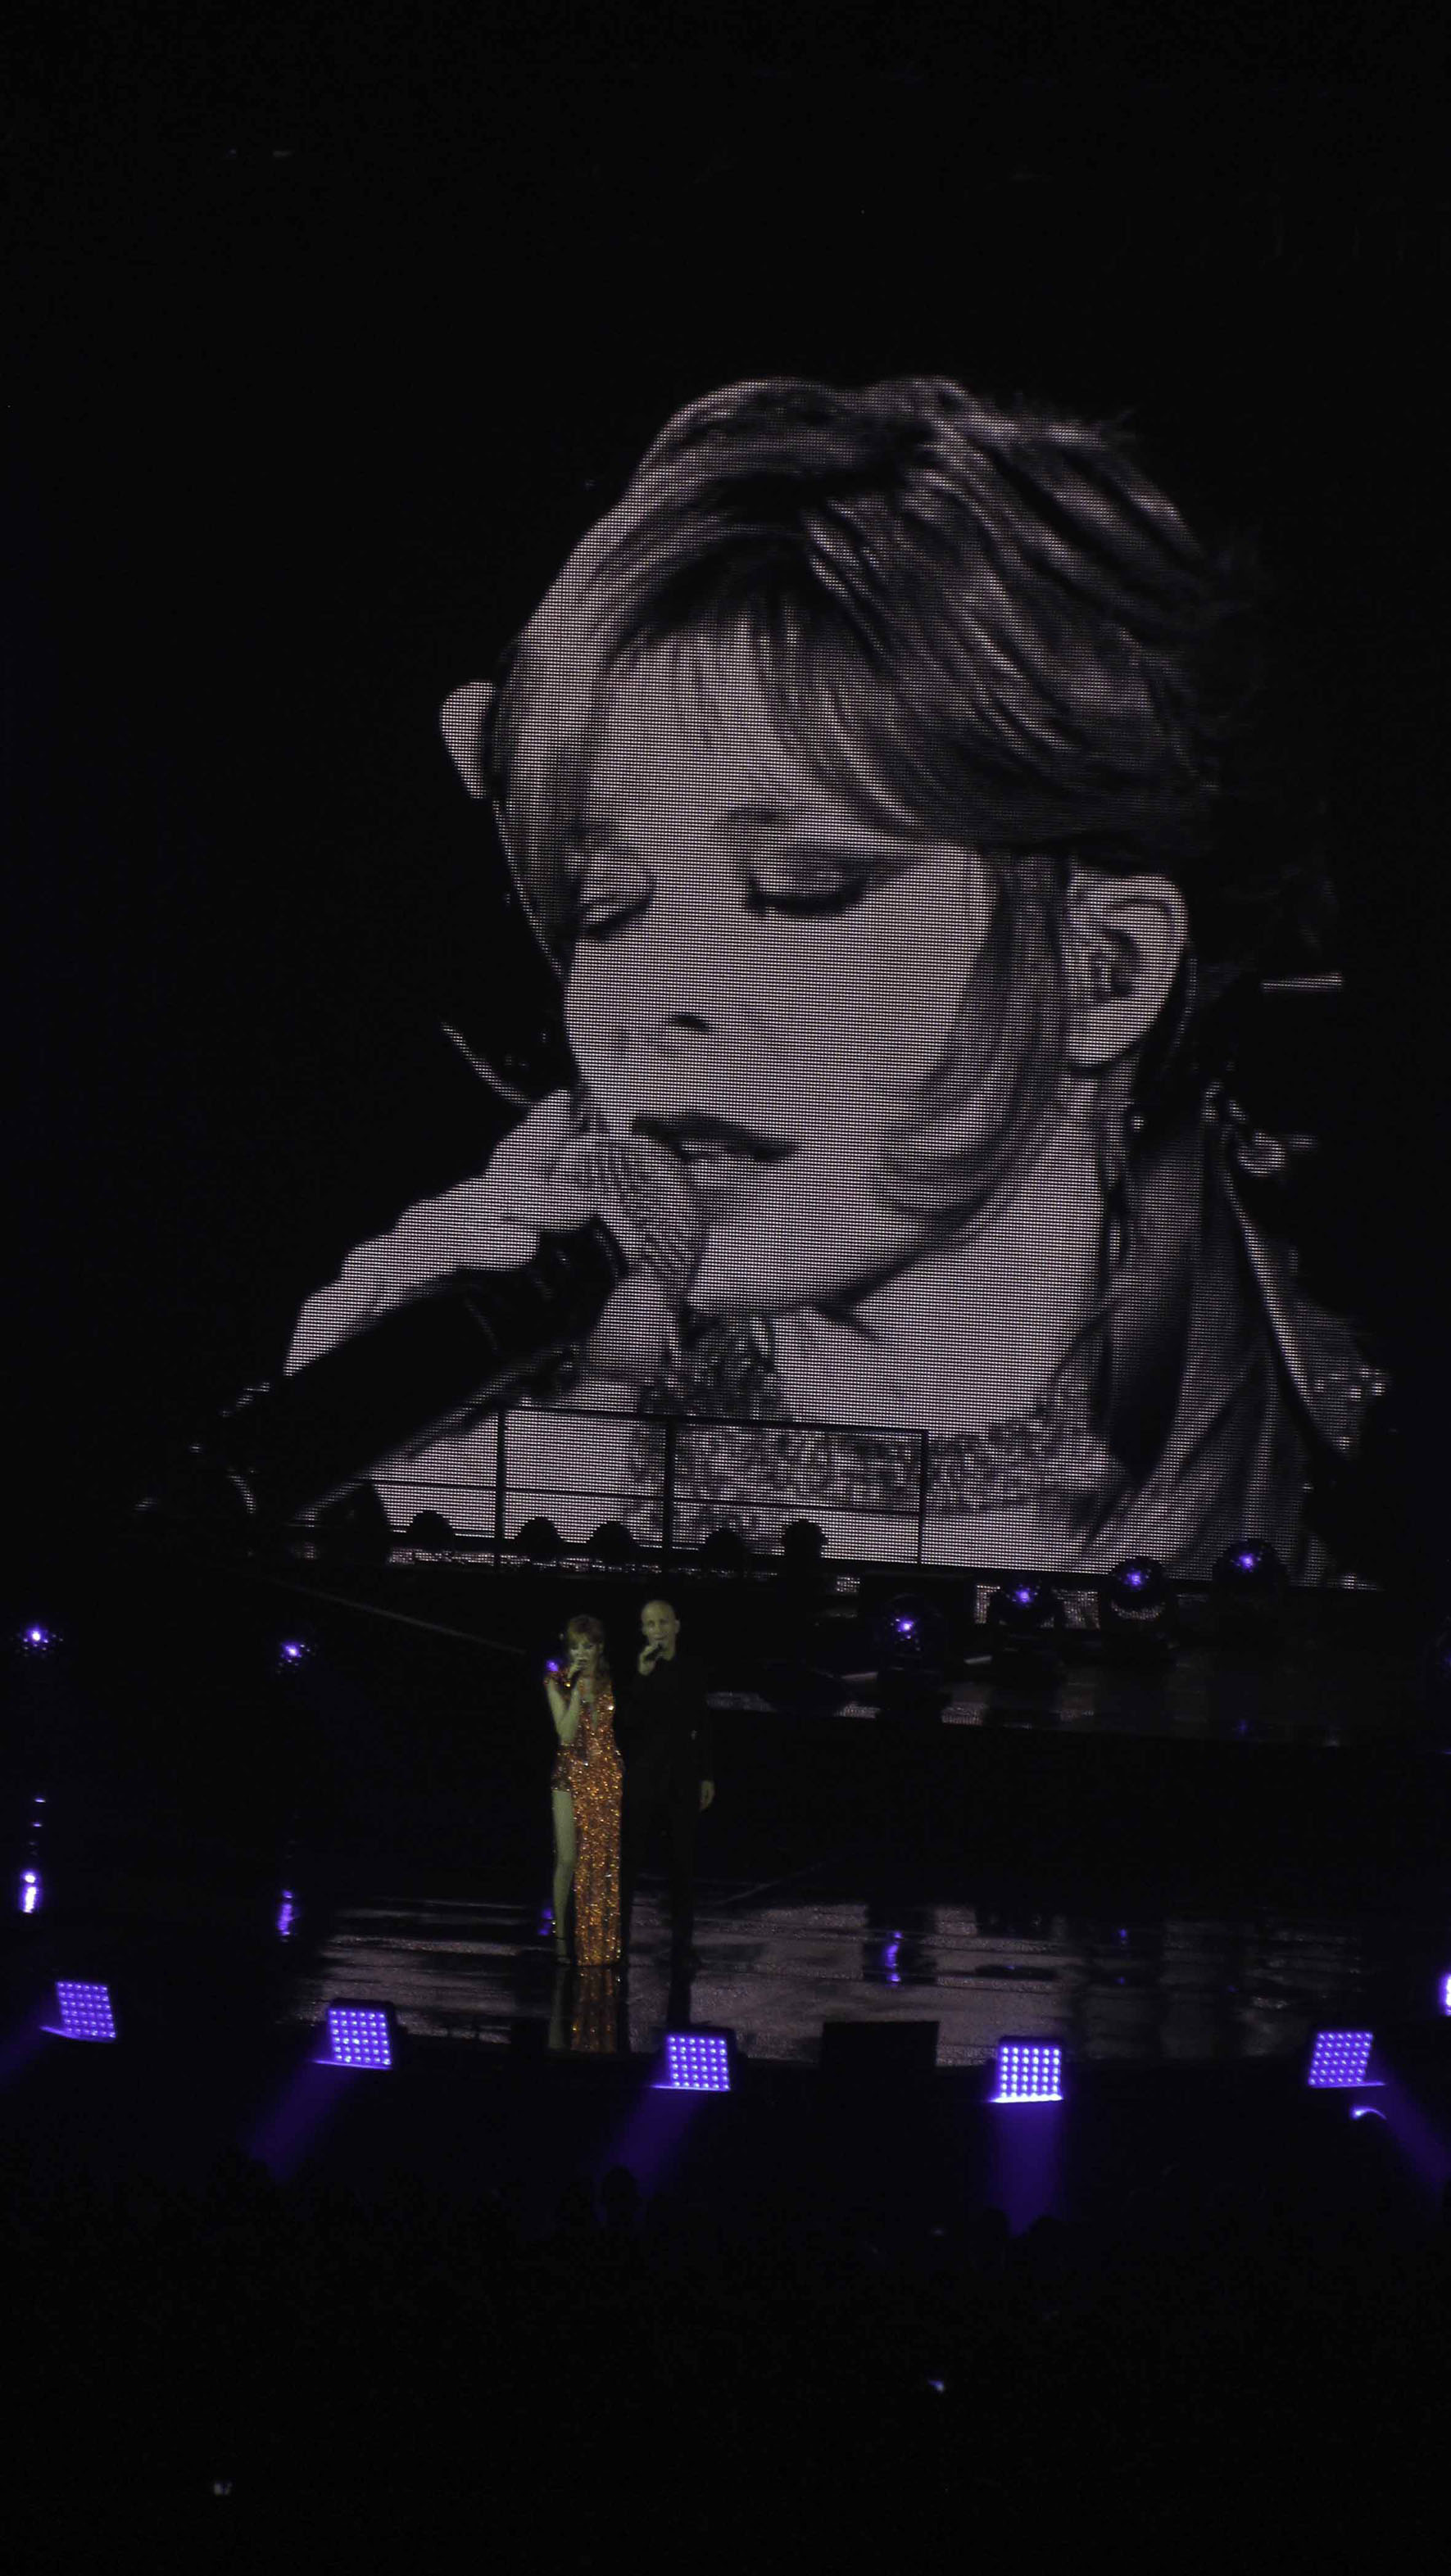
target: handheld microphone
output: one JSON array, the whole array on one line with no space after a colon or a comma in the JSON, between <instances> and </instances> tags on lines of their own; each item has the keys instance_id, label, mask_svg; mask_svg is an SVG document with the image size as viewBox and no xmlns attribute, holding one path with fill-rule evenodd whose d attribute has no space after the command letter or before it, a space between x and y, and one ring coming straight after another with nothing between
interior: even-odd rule
<instances>
[{"instance_id":1,"label":"handheld microphone","mask_svg":"<svg viewBox=\"0 0 1451 2576\"><path fill-rule=\"evenodd\" d=\"M381 1459L504 1407L547 1364L589 1336L619 1282L640 1265L652 1269L672 1302L684 1298L705 1236L702 1211L682 1165L658 1145L595 1136L571 1146L560 1169L600 1205L577 1230L543 1234L531 1259L506 1271L462 1271L394 1308L289 1375L243 1396L190 1448L179 1480L141 1505L142 1514L223 1517L233 1523L280 1523L328 1502L365 1477Z\"/></svg>"}]
</instances>

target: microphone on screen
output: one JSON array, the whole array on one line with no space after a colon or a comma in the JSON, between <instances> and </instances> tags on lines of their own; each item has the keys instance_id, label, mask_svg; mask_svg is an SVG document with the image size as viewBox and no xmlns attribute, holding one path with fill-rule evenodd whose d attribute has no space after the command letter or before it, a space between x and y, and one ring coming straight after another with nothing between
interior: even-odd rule
<instances>
[{"instance_id":1,"label":"microphone on screen","mask_svg":"<svg viewBox=\"0 0 1451 2576\"><path fill-rule=\"evenodd\" d=\"M189 1448L176 1478L140 1506L141 1515L162 1521L203 1518L233 1525L279 1524L328 1502L364 1478L380 1460L508 1406L544 1367L588 1338L617 1287L633 1270L650 1269L671 1303L684 1299L705 1237L702 1210L681 1161L649 1140L586 1136L570 1146L559 1169L595 1202L595 1212L576 1230L542 1234L532 1258L512 1269L459 1272L370 1322L288 1376L241 1397Z\"/></svg>"}]
</instances>

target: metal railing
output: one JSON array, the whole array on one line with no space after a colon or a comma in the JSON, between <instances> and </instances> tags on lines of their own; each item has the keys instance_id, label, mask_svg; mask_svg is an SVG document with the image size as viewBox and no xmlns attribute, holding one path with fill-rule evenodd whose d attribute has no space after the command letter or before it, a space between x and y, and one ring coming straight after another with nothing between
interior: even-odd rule
<instances>
[{"instance_id":1,"label":"metal railing","mask_svg":"<svg viewBox=\"0 0 1451 2576\"><path fill-rule=\"evenodd\" d=\"M794 1421L788 1424L688 1414L646 1415L554 1407L502 1411L496 1418L492 1479L465 1481L390 1476L373 1479L398 1539L406 1540L415 1519L428 1512L443 1518L460 1553L491 1553L496 1563L515 1547L520 1530L533 1518L548 1518L568 1545L581 1545L608 1519L622 1521L641 1546L664 1557L696 1549L712 1529L752 1524L752 1553L775 1553L782 1527L807 1517L821 1526L827 1551L917 1565L923 1563L930 1469L930 1436L916 1429ZM780 1444L783 1434L866 1440L877 1453L883 1491L866 1501L826 1500L804 1472L797 1492L782 1493ZM707 1434L717 1459L722 1441L740 1450L740 1472L729 1474L725 1496L693 1490L700 1473L691 1455L692 1434ZM751 1448L774 1444L768 1490L752 1490ZM588 1451L608 1452L612 1424L618 1453L612 1472L607 1456L599 1455L600 1483L575 1480L588 1470ZM832 1550L834 1533L862 1535L867 1522L874 1524L874 1545ZM559 1474L547 1473L547 1451L558 1445ZM527 1427L527 1459L519 1456L521 1427ZM651 1474L641 1482L642 1454L651 1458ZM595 1505L592 1516L574 1507Z\"/></svg>"}]
</instances>

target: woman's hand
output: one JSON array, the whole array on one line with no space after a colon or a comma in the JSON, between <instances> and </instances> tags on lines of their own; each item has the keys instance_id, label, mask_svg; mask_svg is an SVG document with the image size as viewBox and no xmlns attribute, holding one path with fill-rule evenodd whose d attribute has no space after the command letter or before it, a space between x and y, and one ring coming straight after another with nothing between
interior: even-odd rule
<instances>
[{"instance_id":1,"label":"woman's hand","mask_svg":"<svg viewBox=\"0 0 1451 2576\"><path fill-rule=\"evenodd\" d=\"M288 1375L409 1298L469 1270L508 1270L531 1259L543 1231L571 1231L585 1223L599 1202L556 1169L575 1133L568 1094L561 1089L527 1114L501 1142L484 1172L406 1210L391 1230L356 1247L336 1280L310 1296L300 1312L284 1366ZM598 1375L644 1382L658 1364L670 1318L667 1303L653 1275L643 1269L624 1280L609 1302L587 1349Z\"/></svg>"}]
</instances>

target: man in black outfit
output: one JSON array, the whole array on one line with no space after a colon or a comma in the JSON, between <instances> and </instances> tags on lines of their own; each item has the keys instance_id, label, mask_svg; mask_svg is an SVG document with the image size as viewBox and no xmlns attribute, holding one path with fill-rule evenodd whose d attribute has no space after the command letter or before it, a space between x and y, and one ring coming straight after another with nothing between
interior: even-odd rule
<instances>
[{"instance_id":1,"label":"man in black outfit","mask_svg":"<svg viewBox=\"0 0 1451 2576\"><path fill-rule=\"evenodd\" d=\"M692 1946L694 1922L694 1856L696 1821L715 1796L704 1670L676 1649L681 1624L671 1603L652 1599L640 1614L643 1642L634 1676L616 1711L616 1737L624 1762L622 1821L622 1956L627 1959L634 1894L639 1872L658 1827L663 1829L666 1845L672 1933L672 1964L676 1970L699 1964Z\"/></svg>"}]
</instances>

